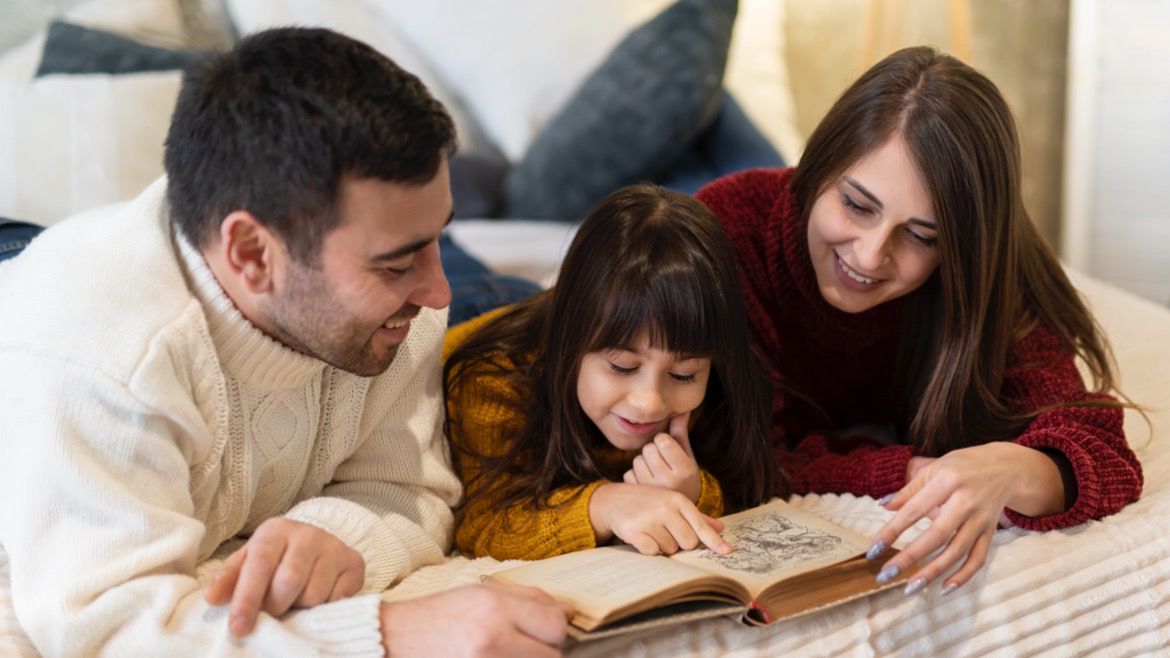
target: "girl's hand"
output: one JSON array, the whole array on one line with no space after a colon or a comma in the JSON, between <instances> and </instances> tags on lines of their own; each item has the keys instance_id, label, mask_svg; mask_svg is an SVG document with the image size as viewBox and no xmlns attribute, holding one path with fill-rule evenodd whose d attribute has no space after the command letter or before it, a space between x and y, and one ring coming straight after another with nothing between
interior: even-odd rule
<instances>
[{"instance_id":1,"label":"girl's hand","mask_svg":"<svg viewBox=\"0 0 1170 658\"><path fill-rule=\"evenodd\" d=\"M1038 516L1059 512L1063 503L1063 486L1057 465L1040 451L1010 443L997 442L953 451L937 459L910 463L907 472L915 472L913 479L884 506L898 512L879 532L868 554L875 557L895 542L902 533L923 517L932 518L931 527L883 566L879 581L889 580L941 549L916 575L906 588L907 593L914 593L958 564L960 568L945 580L944 594L967 582L984 564L1003 509L1009 507L1023 514Z\"/></svg>"},{"instance_id":2,"label":"girl's hand","mask_svg":"<svg viewBox=\"0 0 1170 658\"><path fill-rule=\"evenodd\" d=\"M723 522L699 512L694 503L680 493L655 486L625 483L608 483L596 488L590 501L589 514L599 545L615 536L633 546L643 555L672 554L681 549L687 550L695 548L701 543L721 554L731 553L731 547L719 534L724 528Z\"/></svg>"},{"instance_id":3,"label":"girl's hand","mask_svg":"<svg viewBox=\"0 0 1170 658\"><path fill-rule=\"evenodd\" d=\"M701 489L700 471L690 444L687 426L690 412L673 417L670 421L668 428L669 433L659 433L652 442L645 444L641 454L633 460L632 468L625 473L623 479L625 483L656 486L682 493L692 502L697 503Z\"/></svg>"}]
</instances>

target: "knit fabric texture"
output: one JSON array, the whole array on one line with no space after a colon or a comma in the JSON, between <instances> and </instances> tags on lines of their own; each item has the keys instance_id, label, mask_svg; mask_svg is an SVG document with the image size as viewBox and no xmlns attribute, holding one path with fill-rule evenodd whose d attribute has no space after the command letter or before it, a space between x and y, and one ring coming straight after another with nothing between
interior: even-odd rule
<instances>
[{"instance_id":1,"label":"knit fabric texture","mask_svg":"<svg viewBox=\"0 0 1170 658\"><path fill-rule=\"evenodd\" d=\"M907 464L914 450L883 431L841 436L841 428L896 426L887 390L896 359L901 303L896 299L858 314L848 314L829 305L820 294L811 262L801 212L789 191L792 169L756 169L730 175L705 186L696 196L718 216L737 252L742 286L749 309L757 350L774 383L772 440L775 459L790 473L793 493L849 493L879 497L904 487ZM1017 526L1037 530L1064 528L1112 514L1139 497L1143 481L1141 466L1125 439L1120 408L1065 406L1038 414L1013 441L1019 445L1058 452L1070 461L1077 485L1077 498L1066 511L1034 519L1006 509L1009 520ZM1051 331L1041 325L1011 347L1001 394L1021 413L1056 405L1110 398L1087 392L1071 354ZM782 392L782 385L800 396Z\"/></svg>"},{"instance_id":2,"label":"knit fabric texture","mask_svg":"<svg viewBox=\"0 0 1170 658\"><path fill-rule=\"evenodd\" d=\"M165 209L165 181L160 180L135 200L64 221L44 232L27 250L0 270L0 295L5 301L5 321L0 324L0 439L6 459L0 461L0 540L9 559L14 608L22 624L43 655L382 655L377 593L312 608L276 620L262 612L255 633L238 642L228 635L226 609L207 606L196 567L276 514L324 529L360 553L365 561L364 593L378 592L421 566L441 562L450 544L453 521L450 510L460 494L441 432L443 414L440 357L446 311L420 312L388 371L374 378L357 377L283 346L255 328L231 303L197 250L175 236Z\"/></svg>"},{"instance_id":3,"label":"knit fabric texture","mask_svg":"<svg viewBox=\"0 0 1170 658\"><path fill-rule=\"evenodd\" d=\"M596 538L589 514L589 506L593 493L609 480L603 479L563 488L552 493L547 507L537 508L529 500L500 510L491 508L494 498L490 495L466 507L458 519L455 540L459 550L477 557L488 556L498 559L540 559L574 551L596 547ZM448 386L448 411L454 452L465 446L480 455L495 456L504 454L511 445L511 438L523 430L526 393L513 390L499 375L482 371L469 372L459 387ZM718 517L723 513L723 500L720 485L710 473L702 469L698 508L705 514ZM468 495L484 487L501 490L510 484L510 480L489 482L475 481L484 463L464 453L460 453L461 475ZM451 328L444 342L444 359L477 329L505 309L498 309ZM596 456L602 463L627 469L639 452L600 447Z\"/></svg>"}]
</instances>

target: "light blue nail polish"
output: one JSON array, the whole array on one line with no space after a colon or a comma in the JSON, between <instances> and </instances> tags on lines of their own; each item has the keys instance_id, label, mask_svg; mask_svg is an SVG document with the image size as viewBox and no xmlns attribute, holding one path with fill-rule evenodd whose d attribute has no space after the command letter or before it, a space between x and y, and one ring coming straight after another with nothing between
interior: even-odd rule
<instances>
[{"instance_id":1,"label":"light blue nail polish","mask_svg":"<svg viewBox=\"0 0 1170 658\"><path fill-rule=\"evenodd\" d=\"M958 584L954 583L948 583L941 588L941 594L946 595L952 592L958 588Z\"/></svg>"},{"instance_id":2,"label":"light blue nail polish","mask_svg":"<svg viewBox=\"0 0 1170 658\"><path fill-rule=\"evenodd\" d=\"M876 582L879 584L884 584L892 580L898 576L901 570L895 565L886 565L881 569L876 578Z\"/></svg>"},{"instance_id":3,"label":"light blue nail polish","mask_svg":"<svg viewBox=\"0 0 1170 658\"><path fill-rule=\"evenodd\" d=\"M877 540L870 546L865 555L867 560L873 560L883 553L886 548L885 542L882 539Z\"/></svg>"},{"instance_id":4,"label":"light blue nail polish","mask_svg":"<svg viewBox=\"0 0 1170 658\"><path fill-rule=\"evenodd\" d=\"M927 583L925 579L920 578L916 578L907 585L904 590L904 594L908 596L916 593L923 589Z\"/></svg>"},{"instance_id":5,"label":"light blue nail polish","mask_svg":"<svg viewBox=\"0 0 1170 658\"><path fill-rule=\"evenodd\" d=\"M878 505L883 507L889 503L893 499L896 494L894 493L889 493L884 496L877 501Z\"/></svg>"}]
</instances>

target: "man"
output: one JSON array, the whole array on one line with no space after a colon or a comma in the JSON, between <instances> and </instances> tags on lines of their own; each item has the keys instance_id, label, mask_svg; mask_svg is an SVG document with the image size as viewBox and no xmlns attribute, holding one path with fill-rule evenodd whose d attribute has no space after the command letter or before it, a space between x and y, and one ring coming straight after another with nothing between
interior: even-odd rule
<instances>
[{"instance_id":1,"label":"man","mask_svg":"<svg viewBox=\"0 0 1170 658\"><path fill-rule=\"evenodd\" d=\"M454 124L419 81L365 45L324 29L279 29L250 36L185 79L165 147L166 176L133 201L67 220L38 236L21 256L0 265L0 398L6 406L0 417L0 542L8 556L15 614L41 654L54 655L355 655L463 653L487 649L505 654L554 655L565 634L565 611L536 590L469 587L390 606L377 593L418 567L439 562L451 542L451 506L459 496L442 435L442 393L438 359L450 293L438 260L438 236L452 215L446 159L454 148ZM197 568L211 557L227 557L216 575Z\"/></svg>"}]
</instances>

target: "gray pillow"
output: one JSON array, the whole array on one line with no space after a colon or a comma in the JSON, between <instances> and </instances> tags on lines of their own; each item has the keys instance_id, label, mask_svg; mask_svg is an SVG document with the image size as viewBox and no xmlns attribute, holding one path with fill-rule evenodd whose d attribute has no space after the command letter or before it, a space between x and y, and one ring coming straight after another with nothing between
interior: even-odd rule
<instances>
[{"instance_id":1,"label":"gray pillow","mask_svg":"<svg viewBox=\"0 0 1170 658\"><path fill-rule=\"evenodd\" d=\"M36 77L57 73L74 74L107 73L112 74L186 69L205 55L204 51L172 49L154 46L108 32L55 20L49 27Z\"/></svg>"},{"instance_id":2,"label":"gray pillow","mask_svg":"<svg viewBox=\"0 0 1170 658\"><path fill-rule=\"evenodd\" d=\"M738 0L679 0L656 17L627 35L548 124L506 178L506 217L576 221L599 199L621 186L662 176L686 149L690 141L707 127L718 111L722 97L721 86Z\"/></svg>"}]
</instances>

